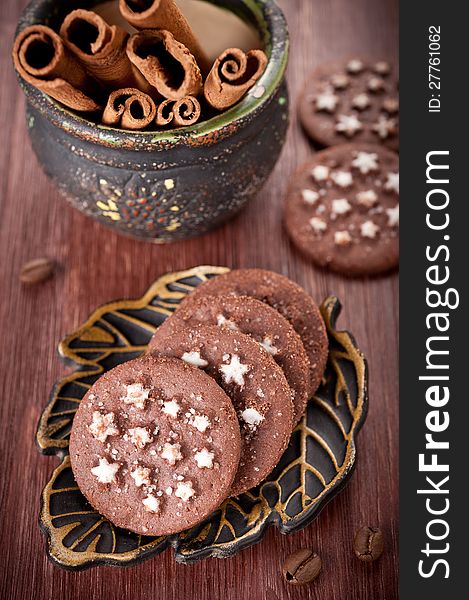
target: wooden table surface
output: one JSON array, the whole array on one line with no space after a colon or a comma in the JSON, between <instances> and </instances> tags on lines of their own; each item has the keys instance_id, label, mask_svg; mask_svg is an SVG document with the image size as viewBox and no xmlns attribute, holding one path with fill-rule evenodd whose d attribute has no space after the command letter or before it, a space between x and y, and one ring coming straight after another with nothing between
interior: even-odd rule
<instances>
[{"instance_id":1,"label":"wooden table surface","mask_svg":"<svg viewBox=\"0 0 469 600\"><path fill-rule=\"evenodd\" d=\"M169 246L156 246L119 237L68 207L40 169L30 147L25 126L23 98L11 67L9 52L15 25L25 0L2 0L0 4L1 49L0 121L2 136L0 155L0 329L1 341L0 364L2 392L0 407L0 519L1 525L0 596L1 600L99 599L138 600L142 599L251 600L313 598L319 600L392 600L397 598L398 440L398 274L372 280L348 280L315 269L292 249L280 225L281 203L289 175L313 150L301 132L294 111L286 145L271 179L255 201L229 225L201 238ZM154 279L167 271L183 269L199 264L263 267L284 273L304 286L318 302L329 294L337 294L345 306L339 325L352 330L370 362L370 407L368 419L358 439L358 467L348 487L324 509L317 520L300 533L285 537L271 528L261 543L228 560L211 559L189 566L175 564L171 549L133 568L99 568L77 573L66 572L48 562L37 522L40 492L57 463L57 458L40 456L34 442L35 428L53 382L68 371L57 358L56 346L61 337L82 322L97 305L116 298L140 296ZM293 107L307 72L319 62L350 54L394 56L397 51L397 0L280 0L290 26L292 44L288 77ZM323 558L323 570L317 581L307 588L292 588L283 582L280 567L288 553L302 547L313 547ZM363 524L380 525L386 534L386 552L376 564L360 564L352 553L353 532ZM19 284L18 273L25 260L48 255L61 265L56 277L43 285L27 288Z\"/></svg>"}]
</instances>

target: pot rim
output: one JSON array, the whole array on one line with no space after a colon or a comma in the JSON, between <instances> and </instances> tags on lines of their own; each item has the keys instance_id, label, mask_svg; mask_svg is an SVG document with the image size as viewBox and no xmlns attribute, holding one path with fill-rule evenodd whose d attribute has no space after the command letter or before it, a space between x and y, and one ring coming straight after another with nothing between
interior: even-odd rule
<instances>
[{"instance_id":1,"label":"pot rim","mask_svg":"<svg viewBox=\"0 0 469 600\"><path fill-rule=\"evenodd\" d=\"M259 33L268 57L268 62L264 73L242 100L229 109L203 122L187 127L166 131L142 131L134 132L99 124L76 114L28 83L17 73L22 88L29 103L54 125L81 139L110 147L136 148L151 151L180 144L197 145L214 142L231 134L251 115L269 102L279 87L284 77L288 60L289 44L288 28L283 12L274 0L241 0L254 19L251 23ZM34 11L40 7L44 0L31 0L23 12L18 25L16 35L23 29L34 22ZM229 0L203 0L235 12Z\"/></svg>"}]
</instances>

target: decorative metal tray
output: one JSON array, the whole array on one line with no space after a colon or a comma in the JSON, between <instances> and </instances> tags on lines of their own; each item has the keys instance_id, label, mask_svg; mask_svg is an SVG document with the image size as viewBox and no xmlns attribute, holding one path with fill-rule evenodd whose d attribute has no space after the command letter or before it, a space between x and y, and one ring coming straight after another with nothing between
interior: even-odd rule
<instances>
[{"instance_id":1,"label":"decorative metal tray","mask_svg":"<svg viewBox=\"0 0 469 600\"><path fill-rule=\"evenodd\" d=\"M297 531L312 521L328 501L339 492L351 475L356 461L355 436L365 420L367 408L367 363L350 333L336 330L335 326L341 305L336 297L328 297L321 306L329 337L330 353L325 375L319 390L309 402L306 414L293 432L289 445L277 467L263 483L237 498L229 499L203 523L180 534L164 537L144 537L116 527L90 506L75 483L68 455L68 439L74 414L84 394L103 372L142 353L154 331L177 307L182 298L200 283L227 270L221 267L201 266L186 271L167 274L156 281L141 299L116 301L99 307L80 328L59 343L59 355L76 369L54 386L49 403L41 416L36 437L41 453L58 455L60 462L42 493L39 523L47 538L47 552L52 561L64 568L78 569L99 565L128 565L149 557L172 545L177 561L188 562L211 556L227 557L260 540L269 524L274 524L283 534Z\"/></svg>"}]
</instances>

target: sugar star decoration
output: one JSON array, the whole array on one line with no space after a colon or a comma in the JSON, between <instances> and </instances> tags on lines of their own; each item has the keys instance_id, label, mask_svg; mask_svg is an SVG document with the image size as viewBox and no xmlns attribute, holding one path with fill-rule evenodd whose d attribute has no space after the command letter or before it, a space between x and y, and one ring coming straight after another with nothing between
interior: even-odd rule
<instances>
[{"instance_id":1,"label":"sugar star decoration","mask_svg":"<svg viewBox=\"0 0 469 600\"><path fill-rule=\"evenodd\" d=\"M378 61L374 66L374 71L379 74L382 75L386 75L390 73L391 68L389 63L385 61Z\"/></svg>"},{"instance_id":2,"label":"sugar star decoration","mask_svg":"<svg viewBox=\"0 0 469 600\"><path fill-rule=\"evenodd\" d=\"M106 458L99 458L99 465L91 469L91 473L97 478L98 482L106 484L112 483L115 479L116 474L119 469L119 464L115 463L109 463Z\"/></svg>"},{"instance_id":3,"label":"sugar star decoration","mask_svg":"<svg viewBox=\"0 0 469 600\"><path fill-rule=\"evenodd\" d=\"M331 82L334 88L337 89L341 90L347 88L349 84L349 79L346 74L338 73L340 74L336 74L331 77Z\"/></svg>"},{"instance_id":4,"label":"sugar star decoration","mask_svg":"<svg viewBox=\"0 0 469 600\"><path fill-rule=\"evenodd\" d=\"M351 173L347 171L336 171L332 173L331 178L337 186L344 188L350 186L353 182L353 178Z\"/></svg>"},{"instance_id":5,"label":"sugar star decoration","mask_svg":"<svg viewBox=\"0 0 469 600\"><path fill-rule=\"evenodd\" d=\"M348 137L353 137L356 133L362 129L362 124L359 120L356 115L352 114L353 115L339 115L335 127L336 131L342 133Z\"/></svg>"},{"instance_id":6,"label":"sugar star decoration","mask_svg":"<svg viewBox=\"0 0 469 600\"><path fill-rule=\"evenodd\" d=\"M310 205L314 205L317 201L319 198L319 193L315 191L308 189L303 189L301 193L304 202Z\"/></svg>"},{"instance_id":7,"label":"sugar star decoration","mask_svg":"<svg viewBox=\"0 0 469 600\"><path fill-rule=\"evenodd\" d=\"M312 217L309 222L309 223L312 228L316 233L320 233L326 230L327 228L327 224L324 220L317 217Z\"/></svg>"},{"instance_id":8,"label":"sugar star decoration","mask_svg":"<svg viewBox=\"0 0 469 600\"><path fill-rule=\"evenodd\" d=\"M213 468L214 453L209 451L206 447L199 451L195 453L194 458L197 464L198 468L202 469L203 468L209 468L209 469Z\"/></svg>"},{"instance_id":9,"label":"sugar star decoration","mask_svg":"<svg viewBox=\"0 0 469 600\"><path fill-rule=\"evenodd\" d=\"M367 208L371 208L378 200L378 196L374 190L367 190L356 193L356 197L358 204Z\"/></svg>"},{"instance_id":10,"label":"sugar star decoration","mask_svg":"<svg viewBox=\"0 0 469 600\"><path fill-rule=\"evenodd\" d=\"M200 352L196 351L190 352L184 352L181 358L183 361L196 367L201 368L208 366L208 362L201 358Z\"/></svg>"},{"instance_id":11,"label":"sugar star decoration","mask_svg":"<svg viewBox=\"0 0 469 600\"><path fill-rule=\"evenodd\" d=\"M341 246L345 246L351 243L352 239L349 232L347 231L337 231L334 235L334 243L337 245Z\"/></svg>"},{"instance_id":12,"label":"sugar star decoration","mask_svg":"<svg viewBox=\"0 0 469 600\"><path fill-rule=\"evenodd\" d=\"M374 123L372 127L372 131L377 134L380 139L386 139L396 133L396 121L393 119L389 119L385 116L381 115L376 123Z\"/></svg>"},{"instance_id":13,"label":"sugar star decoration","mask_svg":"<svg viewBox=\"0 0 469 600\"><path fill-rule=\"evenodd\" d=\"M397 113L399 109L399 102L397 99L393 98L386 98L383 102L383 108L387 113L392 114Z\"/></svg>"},{"instance_id":14,"label":"sugar star decoration","mask_svg":"<svg viewBox=\"0 0 469 600\"><path fill-rule=\"evenodd\" d=\"M369 79L367 86L370 91L375 92L381 91L384 87L384 82L382 78L378 77L373 77Z\"/></svg>"},{"instance_id":15,"label":"sugar star decoration","mask_svg":"<svg viewBox=\"0 0 469 600\"><path fill-rule=\"evenodd\" d=\"M145 405L145 401L149 398L150 389L145 389L143 385L139 383L133 383L135 384L126 385L126 395L122 399L125 404L133 404L136 408L140 409L144 409Z\"/></svg>"},{"instance_id":16,"label":"sugar star decoration","mask_svg":"<svg viewBox=\"0 0 469 600\"><path fill-rule=\"evenodd\" d=\"M363 110L367 108L370 104L370 99L368 95L364 93L361 93L356 96L352 99L352 103L353 107L358 109L359 110Z\"/></svg>"},{"instance_id":17,"label":"sugar star decoration","mask_svg":"<svg viewBox=\"0 0 469 600\"><path fill-rule=\"evenodd\" d=\"M244 375L249 371L248 365L242 364L238 355L232 354L229 363L221 365L219 369L222 374L224 379L227 384L233 382L242 387L245 383L244 379Z\"/></svg>"},{"instance_id":18,"label":"sugar star decoration","mask_svg":"<svg viewBox=\"0 0 469 600\"><path fill-rule=\"evenodd\" d=\"M335 199L333 200L332 201L332 213L335 214L341 215L343 214L347 214L351 209L352 208L350 204L347 199Z\"/></svg>"},{"instance_id":19,"label":"sugar star decoration","mask_svg":"<svg viewBox=\"0 0 469 600\"><path fill-rule=\"evenodd\" d=\"M386 211L388 218L388 225L391 227L395 227L399 225L399 204L398 204L392 208L386 209Z\"/></svg>"},{"instance_id":20,"label":"sugar star decoration","mask_svg":"<svg viewBox=\"0 0 469 600\"><path fill-rule=\"evenodd\" d=\"M316 165L311 171L311 173L313 177L316 181L324 181L328 179L330 171L329 167L322 165Z\"/></svg>"},{"instance_id":21,"label":"sugar star decoration","mask_svg":"<svg viewBox=\"0 0 469 600\"><path fill-rule=\"evenodd\" d=\"M274 355L278 354L278 348L276 348L271 337L267 336L265 336L264 340L260 343L263 347L269 354Z\"/></svg>"},{"instance_id":22,"label":"sugar star decoration","mask_svg":"<svg viewBox=\"0 0 469 600\"><path fill-rule=\"evenodd\" d=\"M111 412L103 415L98 411L94 411L92 423L89 425L89 429L93 436L101 442L105 442L108 436L112 436L116 435L120 432L117 427L114 423L114 413Z\"/></svg>"},{"instance_id":23,"label":"sugar star decoration","mask_svg":"<svg viewBox=\"0 0 469 600\"><path fill-rule=\"evenodd\" d=\"M315 101L316 110L319 111L334 112L339 101L339 99L332 91L326 90L326 91L316 96Z\"/></svg>"},{"instance_id":24,"label":"sugar star decoration","mask_svg":"<svg viewBox=\"0 0 469 600\"><path fill-rule=\"evenodd\" d=\"M378 155L375 153L361 152L357 152L356 157L352 160L351 165L359 170L362 174L366 174L372 171L376 171L378 168Z\"/></svg>"},{"instance_id":25,"label":"sugar star decoration","mask_svg":"<svg viewBox=\"0 0 469 600\"><path fill-rule=\"evenodd\" d=\"M387 174L387 178L385 183L384 184L384 188L385 190L394 192L399 195L399 173L395 173L391 172Z\"/></svg>"},{"instance_id":26,"label":"sugar star decoration","mask_svg":"<svg viewBox=\"0 0 469 600\"><path fill-rule=\"evenodd\" d=\"M364 65L362 61L358 59L353 59L348 62L347 66L347 70L349 73L356 74L360 73L364 68Z\"/></svg>"},{"instance_id":27,"label":"sugar star decoration","mask_svg":"<svg viewBox=\"0 0 469 600\"><path fill-rule=\"evenodd\" d=\"M360 229L360 230L362 237L365 237L373 239L375 238L377 233L378 233L380 228L373 221L369 220L361 224Z\"/></svg>"}]
</instances>

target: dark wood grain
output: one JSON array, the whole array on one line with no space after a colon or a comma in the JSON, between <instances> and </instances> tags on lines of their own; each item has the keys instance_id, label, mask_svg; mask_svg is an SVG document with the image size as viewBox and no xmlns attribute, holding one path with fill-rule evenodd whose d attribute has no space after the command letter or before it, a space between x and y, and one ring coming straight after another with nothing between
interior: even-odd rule
<instances>
[{"instance_id":1,"label":"dark wood grain","mask_svg":"<svg viewBox=\"0 0 469 600\"><path fill-rule=\"evenodd\" d=\"M2 138L0 153L0 316L1 348L0 459L1 581L0 598L10 600L33 600L106 598L110 600L171 599L243 599L392 600L397 599L398 391L397 349L398 341L397 274L373 280L348 280L316 270L292 249L280 225L280 207L289 174L313 151L298 127L294 111L287 143L273 176L257 200L232 223L207 236L173 246L155 246L118 237L69 208L39 169L29 145L24 120L24 103L10 63L9 51L16 22L24 0L2 0L0 7L1 48L0 127ZM58 459L39 455L34 443L35 427L53 382L67 371L54 352L59 339L79 324L98 304L120 297L141 295L152 281L166 271L186 268L198 264L218 264L233 267L255 266L278 270L302 284L318 300L333 292L342 299L345 308L339 324L352 330L370 361L370 415L358 442L359 464L350 485L327 506L316 521L299 534L284 537L272 528L261 543L229 560L210 559L191 566L176 565L170 550L132 569L99 568L79 573L66 572L48 563L37 521L40 493ZM293 107L307 72L321 61L358 53L395 57L397 50L397 0L281 0L291 30L292 46L288 76ZM304 546L311 546L323 557L323 570L318 580L308 588L289 588L282 580L280 566L287 553ZM352 546L354 531L363 524L380 525L386 534L386 554L375 564L362 564L353 557ZM24 261L49 255L61 265L55 279L30 289L20 284L17 276Z\"/></svg>"}]
</instances>

